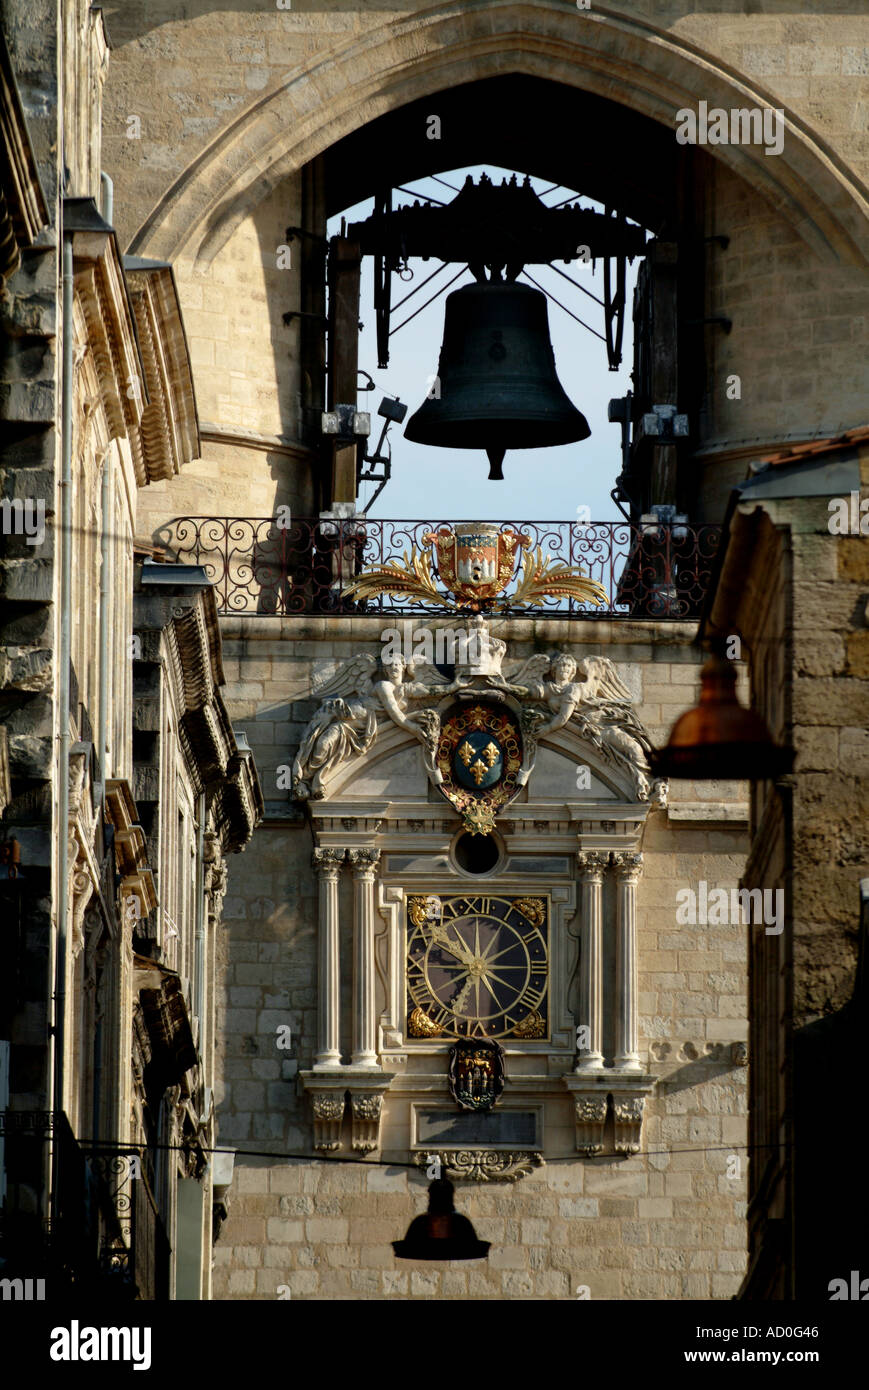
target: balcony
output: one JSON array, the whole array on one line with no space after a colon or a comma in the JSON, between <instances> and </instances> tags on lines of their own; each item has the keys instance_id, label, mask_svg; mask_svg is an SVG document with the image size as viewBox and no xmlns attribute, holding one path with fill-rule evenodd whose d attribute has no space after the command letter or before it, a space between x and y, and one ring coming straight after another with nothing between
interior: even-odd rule
<instances>
[{"instance_id":1,"label":"balcony","mask_svg":"<svg viewBox=\"0 0 869 1390\"><path fill-rule=\"evenodd\" d=\"M460 521L370 519L366 517L295 518L283 525L274 518L177 517L161 529L160 541L178 562L203 566L214 587L219 612L224 616L367 615L387 617L438 616L454 610L445 592L442 606L403 594L383 595L373 600L358 601L342 596L342 590L364 570L389 564L405 565L413 552L431 557L434 580L445 591L430 536L442 528L460 526ZM692 526L651 516L638 522L501 522L499 532L518 532L557 564L576 566L604 587L608 600L604 606L585 606L572 599L551 597L532 608L508 601L516 580L507 586L508 596L495 607L499 616L542 616L555 619L646 619L682 621L698 616L709 584L721 526Z\"/></svg>"},{"instance_id":2,"label":"balcony","mask_svg":"<svg viewBox=\"0 0 869 1390\"><path fill-rule=\"evenodd\" d=\"M44 1277L48 1300L69 1291L123 1301L135 1299L152 1301L168 1297L171 1248L147 1176L147 1154L133 1167L130 1151L102 1149L90 1154L76 1139L64 1112L0 1112L0 1132L4 1136L8 1187L6 1204L0 1220L0 1266L5 1277ZM24 1192L41 1169L44 1143L51 1144L53 1177L49 1216L28 1215Z\"/></svg>"}]
</instances>

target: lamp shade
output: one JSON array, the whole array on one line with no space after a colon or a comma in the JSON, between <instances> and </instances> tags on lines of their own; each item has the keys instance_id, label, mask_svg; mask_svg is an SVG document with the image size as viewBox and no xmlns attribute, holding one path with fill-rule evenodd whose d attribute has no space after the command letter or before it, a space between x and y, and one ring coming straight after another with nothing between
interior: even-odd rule
<instances>
[{"instance_id":1,"label":"lamp shade","mask_svg":"<svg viewBox=\"0 0 869 1390\"><path fill-rule=\"evenodd\" d=\"M430 1182L428 1212L411 1220L405 1239L392 1242L394 1252L398 1258L419 1260L464 1260L486 1258L491 1243L478 1240L471 1221L454 1211L454 1191L452 1183L445 1179L438 1179Z\"/></svg>"},{"instance_id":2,"label":"lamp shade","mask_svg":"<svg viewBox=\"0 0 869 1390\"><path fill-rule=\"evenodd\" d=\"M764 720L755 712L743 707L735 696L736 672L734 664L718 654L713 654L701 670L701 692L698 705L682 714L674 724L666 747L650 757L653 775L664 778L702 780L772 780L791 770L796 750L776 745Z\"/></svg>"}]
</instances>

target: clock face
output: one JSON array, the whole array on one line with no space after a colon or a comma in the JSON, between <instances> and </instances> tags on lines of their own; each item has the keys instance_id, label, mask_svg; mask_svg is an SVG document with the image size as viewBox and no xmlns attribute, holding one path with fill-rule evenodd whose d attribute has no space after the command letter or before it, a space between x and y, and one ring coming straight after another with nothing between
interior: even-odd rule
<instances>
[{"instance_id":1,"label":"clock face","mask_svg":"<svg viewBox=\"0 0 869 1390\"><path fill-rule=\"evenodd\" d=\"M548 1036L549 905L547 897L473 895L444 898L432 895L407 899L407 972L408 1008L407 1033L409 1038L468 1037L539 1039Z\"/></svg>"}]
</instances>

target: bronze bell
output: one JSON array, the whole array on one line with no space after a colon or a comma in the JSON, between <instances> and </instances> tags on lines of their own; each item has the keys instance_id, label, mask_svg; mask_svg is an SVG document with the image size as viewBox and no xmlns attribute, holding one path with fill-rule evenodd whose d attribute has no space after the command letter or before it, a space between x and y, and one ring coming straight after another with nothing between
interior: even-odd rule
<instances>
[{"instance_id":1,"label":"bronze bell","mask_svg":"<svg viewBox=\"0 0 869 1390\"><path fill-rule=\"evenodd\" d=\"M395 1255L400 1258L423 1260L457 1260L485 1258L491 1243L478 1240L471 1221L454 1210L454 1187L448 1179L436 1179L430 1183L428 1194L428 1212L413 1219L403 1240L392 1242Z\"/></svg>"},{"instance_id":2,"label":"bronze bell","mask_svg":"<svg viewBox=\"0 0 869 1390\"><path fill-rule=\"evenodd\" d=\"M666 747L649 759L655 776L677 779L706 780L761 780L774 779L789 771L795 758L795 749L775 745L765 721L757 713L742 706L735 695L736 671L733 663L719 654L712 654L701 670L701 692L698 705L682 714L675 722Z\"/></svg>"},{"instance_id":3,"label":"bronze bell","mask_svg":"<svg viewBox=\"0 0 869 1390\"><path fill-rule=\"evenodd\" d=\"M448 295L436 386L406 425L405 437L414 442L449 448L485 449L490 461L489 479L503 479L501 465L506 450L548 447L585 439L591 434L586 418L575 408L558 380L549 332L546 296L540 291L518 283L485 280L462 288Z\"/></svg>"}]
</instances>

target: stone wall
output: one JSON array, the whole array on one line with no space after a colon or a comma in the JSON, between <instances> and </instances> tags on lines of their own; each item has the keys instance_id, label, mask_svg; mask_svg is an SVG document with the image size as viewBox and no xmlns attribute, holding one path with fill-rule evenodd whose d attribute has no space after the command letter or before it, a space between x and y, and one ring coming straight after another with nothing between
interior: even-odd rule
<instances>
[{"instance_id":1,"label":"stone wall","mask_svg":"<svg viewBox=\"0 0 869 1390\"><path fill-rule=\"evenodd\" d=\"M546 1132L556 1159L512 1185L459 1184L458 1205L494 1245L488 1263L463 1267L402 1266L389 1247L424 1204L424 1181L402 1149L384 1151L395 1165L307 1160L298 1164L245 1157L245 1150L312 1154L308 1103L295 1078L312 1063L316 1037L316 892L308 824L276 788L276 768L291 763L305 719L316 706L305 697L315 663L377 649L378 621L256 619L223 621L228 703L235 726L248 734L265 790L268 816L243 857L230 863L221 952L226 1003L217 1023L224 1053L218 1061L218 1143L238 1149L229 1216L215 1251L214 1297L227 1298L292 1298L576 1298L583 1284L594 1298L727 1298L736 1292L744 1265L746 1070L731 1045L747 1038L745 979L746 927L676 925L676 891L705 879L712 886L736 886L744 863L746 807L739 784L677 785L670 813L653 812L647 825L639 893L640 1051L660 1083L648 1105L641 1153L633 1157L585 1159L575 1152L569 1098L565 1094L563 1130ZM663 739L674 717L696 698L699 652L689 645L690 625L571 623L575 655L607 654L640 696L636 709L654 737ZM511 658L565 643L564 626L518 621L510 624ZM342 904L342 961L350 960L350 883ZM275 1031L292 1026L293 1050L278 1050Z\"/></svg>"}]
</instances>

